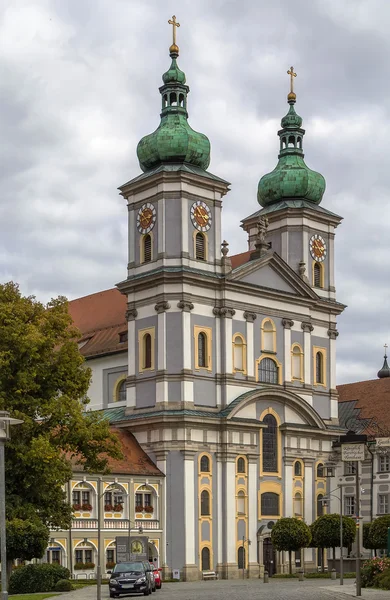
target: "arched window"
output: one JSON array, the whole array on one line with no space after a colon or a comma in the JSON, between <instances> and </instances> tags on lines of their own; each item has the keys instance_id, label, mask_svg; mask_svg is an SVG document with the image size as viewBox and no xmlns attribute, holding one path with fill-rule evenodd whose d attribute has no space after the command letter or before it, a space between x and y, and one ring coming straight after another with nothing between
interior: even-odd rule
<instances>
[{"instance_id":1,"label":"arched window","mask_svg":"<svg viewBox=\"0 0 390 600\"><path fill-rule=\"evenodd\" d=\"M119 384L117 389L117 393L116 400L119 402L125 401L126 399L126 381L124 378Z\"/></svg>"},{"instance_id":2,"label":"arched window","mask_svg":"<svg viewBox=\"0 0 390 600\"><path fill-rule=\"evenodd\" d=\"M207 345L207 337L205 333L201 331L198 335L198 366L207 368L208 367L208 363L207 356L208 358Z\"/></svg>"},{"instance_id":3,"label":"arched window","mask_svg":"<svg viewBox=\"0 0 390 600\"><path fill-rule=\"evenodd\" d=\"M323 494L319 494L317 497L317 517L319 517L323 515L324 513L324 507L323 498Z\"/></svg>"},{"instance_id":4,"label":"arched window","mask_svg":"<svg viewBox=\"0 0 390 600\"><path fill-rule=\"evenodd\" d=\"M196 259L199 260L206 260L206 240L205 236L202 232L198 232L196 235L195 240L195 249Z\"/></svg>"},{"instance_id":5,"label":"arched window","mask_svg":"<svg viewBox=\"0 0 390 600\"><path fill-rule=\"evenodd\" d=\"M274 384L278 384L278 367L276 363L273 359L269 358L264 358L259 362L258 373L258 381L264 383Z\"/></svg>"},{"instance_id":6,"label":"arched window","mask_svg":"<svg viewBox=\"0 0 390 600\"><path fill-rule=\"evenodd\" d=\"M177 96L175 92L172 92L170 95L170 105L173 106L177 105Z\"/></svg>"},{"instance_id":7,"label":"arched window","mask_svg":"<svg viewBox=\"0 0 390 600\"><path fill-rule=\"evenodd\" d=\"M317 478L323 478L324 476L324 465L321 463L320 462L317 466L317 472L316 470Z\"/></svg>"},{"instance_id":8,"label":"arched window","mask_svg":"<svg viewBox=\"0 0 390 600\"><path fill-rule=\"evenodd\" d=\"M145 234L142 241L143 245L143 261L141 262L150 262L152 259L152 239L150 235L151 234Z\"/></svg>"},{"instance_id":9,"label":"arched window","mask_svg":"<svg viewBox=\"0 0 390 600\"><path fill-rule=\"evenodd\" d=\"M313 269L313 283L314 287L322 288L322 269L321 265L317 262L315 262Z\"/></svg>"},{"instance_id":10,"label":"arched window","mask_svg":"<svg viewBox=\"0 0 390 600\"><path fill-rule=\"evenodd\" d=\"M298 492L297 492L294 497L294 512L295 516L299 517L302 516L302 497L300 493Z\"/></svg>"},{"instance_id":11,"label":"arched window","mask_svg":"<svg viewBox=\"0 0 390 600\"><path fill-rule=\"evenodd\" d=\"M237 495L237 512L240 514L244 514L246 513L245 506L245 494L243 491L239 491Z\"/></svg>"},{"instance_id":12,"label":"arched window","mask_svg":"<svg viewBox=\"0 0 390 600\"><path fill-rule=\"evenodd\" d=\"M276 329L274 324L272 320L268 319L263 321L262 328L262 352L276 352Z\"/></svg>"},{"instance_id":13,"label":"arched window","mask_svg":"<svg viewBox=\"0 0 390 600\"><path fill-rule=\"evenodd\" d=\"M246 473L246 466L244 458L240 457L237 461L237 473Z\"/></svg>"},{"instance_id":14,"label":"arched window","mask_svg":"<svg viewBox=\"0 0 390 600\"><path fill-rule=\"evenodd\" d=\"M292 380L303 380L303 353L300 346L297 344L295 344L292 349Z\"/></svg>"},{"instance_id":15,"label":"arched window","mask_svg":"<svg viewBox=\"0 0 390 600\"><path fill-rule=\"evenodd\" d=\"M233 371L245 372L246 368L246 347L244 339L240 334L236 334L233 339Z\"/></svg>"},{"instance_id":16,"label":"arched window","mask_svg":"<svg viewBox=\"0 0 390 600\"><path fill-rule=\"evenodd\" d=\"M262 494L261 495L261 514L265 516L279 516L279 495L275 493L267 492Z\"/></svg>"},{"instance_id":17,"label":"arched window","mask_svg":"<svg viewBox=\"0 0 390 600\"><path fill-rule=\"evenodd\" d=\"M211 567L210 560L210 551L208 547L204 547L201 553L202 571L209 571Z\"/></svg>"},{"instance_id":18,"label":"arched window","mask_svg":"<svg viewBox=\"0 0 390 600\"><path fill-rule=\"evenodd\" d=\"M238 557L237 555L238 561L238 568L240 569L244 569L245 567L245 548L242 546L241 545L238 549Z\"/></svg>"},{"instance_id":19,"label":"arched window","mask_svg":"<svg viewBox=\"0 0 390 600\"><path fill-rule=\"evenodd\" d=\"M294 464L294 476L301 476L302 474L302 465L300 461L296 461Z\"/></svg>"},{"instance_id":20,"label":"arched window","mask_svg":"<svg viewBox=\"0 0 390 600\"><path fill-rule=\"evenodd\" d=\"M323 356L322 352L317 351L315 357L315 367L316 373L315 382L318 384L324 384L324 363Z\"/></svg>"},{"instance_id":21,"label":"arched window","mask_svg":"<svg viewBox=\"0 0 390 600\"><path fill-rule=\"evenodd\" d=\"M210 495L208 491L207 490L203 490L201 494L201 516L209 516L210 514Z\"/></svg>"},{"instance_id":22,"label":"arched window","mask_svg":"<svg viewBox=\"0 0 390 600\"><path fill-rule=\"evenodd\" d=\"M203 455L200 460L200 471L203 472L209 473L210 471L210 461L208 456L207 455Z\"/></svg>"},{"instance_id":23,"label":"arched window","mask_svg":"<svg viewBox=\"0 0 390 600\"><path fill-rule=\"evenodd\" d=\"M152 339L150 334L146 333L144 336L143 340L144 348L144 364L142 368L147 369L151 368L152 364Z\"/></svg>"},{"instance_id":24,"label":"arched window","mask_svg":"<svg viewBox=\"0 0 390 600\"><path fill-rule=\"evenodd\" d=\"M262 430L263 442L262 454L263 456L263 472L277 472L278 458L277 435L278 435L277 428L277 422L275 418L272 414L267 414L262 421L268 427Z\"/></svg>"}]
</instances>

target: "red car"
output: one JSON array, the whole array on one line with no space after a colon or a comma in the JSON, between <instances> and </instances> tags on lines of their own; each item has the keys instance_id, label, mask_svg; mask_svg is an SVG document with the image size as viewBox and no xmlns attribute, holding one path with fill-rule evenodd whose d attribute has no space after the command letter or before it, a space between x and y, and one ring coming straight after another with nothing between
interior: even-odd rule
<instances>
[{"instance_id":1,"label":"red car","mask_svg":"<svg viewBox=\"0 0 390 600\"><path fill-rule=\"evenodd\" d=\"M162 569L161 568L157 568L153 563L150 563L152 568L156 586L157 589L161 589L162 585L161 574Z\"/></svg>"}]
</instances>

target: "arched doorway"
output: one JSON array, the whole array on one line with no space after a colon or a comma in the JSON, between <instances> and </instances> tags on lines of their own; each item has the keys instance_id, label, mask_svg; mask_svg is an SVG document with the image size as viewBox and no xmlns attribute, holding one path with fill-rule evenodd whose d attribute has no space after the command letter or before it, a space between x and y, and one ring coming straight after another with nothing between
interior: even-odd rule
<instances>
[{"instance_id":1,"label":"arched doorway","mask_svg":"<svg viewBox=\"0 0 390 600\"><path fill-rule=\"evenodd\" d=\"M264 569L268 571L269 577L276 573L276 553L271 541L271 538L266 538L263 542L263 555Z\"/></svg>"},{"instance_id":2,"label":"arched doorway","mask_svg":"<svg viewBox=\"0 0 390 600\"><path fill-rule=\"evenodd\" d=\"M210 560L210 551L208 547L204 547L201 553L201 557L202 571L207 571L211 569Z\"/></svg>"},{"instance_id":3,"label":"arched doorway","mask_svg":"<svg viewBox=\"0 0 390 600\"><path fill-rule=\"evenodd\" d=\"M241 545L238 549L238 568L241 569L245 569L245 548L242 546Z\"/></svg>"}]
</instances>

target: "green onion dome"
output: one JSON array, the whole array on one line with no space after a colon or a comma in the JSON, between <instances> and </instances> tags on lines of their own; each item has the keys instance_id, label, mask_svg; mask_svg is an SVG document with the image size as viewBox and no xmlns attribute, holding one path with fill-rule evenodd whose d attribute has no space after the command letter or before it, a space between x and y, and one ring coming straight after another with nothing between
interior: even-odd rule
<instances>
[{"instance_id":1,"label":"green onion dome","mask_svg":"<svg viewBox=\"0 0 390 600\"><path fill-rule=\"evenodd\" d=\"M309 169L305 163L302 142L305 131L302 127L302 119L296 112L294 106L296 99L295 93L291 92L288 96L289 111L281 120L282 129L278 133L280 140L280 151L278 164L272 172L265 175L260 179L258 186L258 203L264 207L285 199L304 199L315 204L319 204L324 194L326 185L324 177L319 173Z\"/></svg>"},{"instance_id":2,"label":"green onion dome","mask_svg":"<svg viewBox=\"0 0 390 600\"><path fill-rule=\"evenodd\" d=\"M178 47L174 44L170 48L170 54L172 61L170 68L163 76L163 85L160 89L162 100L161 122L157 129L152 133L142 138L137 147L137 154L141 168L144 172L164 163L188 163L204 170L208 168L210 161L210 142L206 136L193 130L188 123L187 102L187 96L190 88L185 84L186 80L185 73L180 70L176 61L179 51Z\"/></svg>"}]
</instances>

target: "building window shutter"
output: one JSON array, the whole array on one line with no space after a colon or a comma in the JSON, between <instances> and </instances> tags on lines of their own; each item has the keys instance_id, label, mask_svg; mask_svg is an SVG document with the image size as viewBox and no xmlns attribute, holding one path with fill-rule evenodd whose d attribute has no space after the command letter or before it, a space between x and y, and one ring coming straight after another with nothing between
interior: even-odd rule
<instances>
[{"instance_id":1,"label":"building window shutter","mask_svg":"<svg viewBox=\"0 0 390 600\"><path fill-rule=\"evenodd\" d=\"M314 266L314 287L317 287L321 288L322 287L321 282L322 277L320 276L322 275L321 271L321 267L317 262Z\"/></svg>"},{"instance_id":2,"label":"building window shutter","mask_svg":"<svg viewBox=\"0 0 390 600\"><path fill-rule=\"evenodd\" d=\"M199 260L206 260L205 243L205 237L202 232L198 232L196 235L196 259Z\"/></svg>"},{"instance_id":3,"label":"building window shutter","mask_svg":"<svg viewBox=\"0 0 390 600\"><path fill-rule=\"evenodd\" d=\"M148 234L144 236L143 243L144 257L143 255L144 261L142 262L150 262L152 259L152 241L151 236Z\"/></svg>"}]
</instances>

